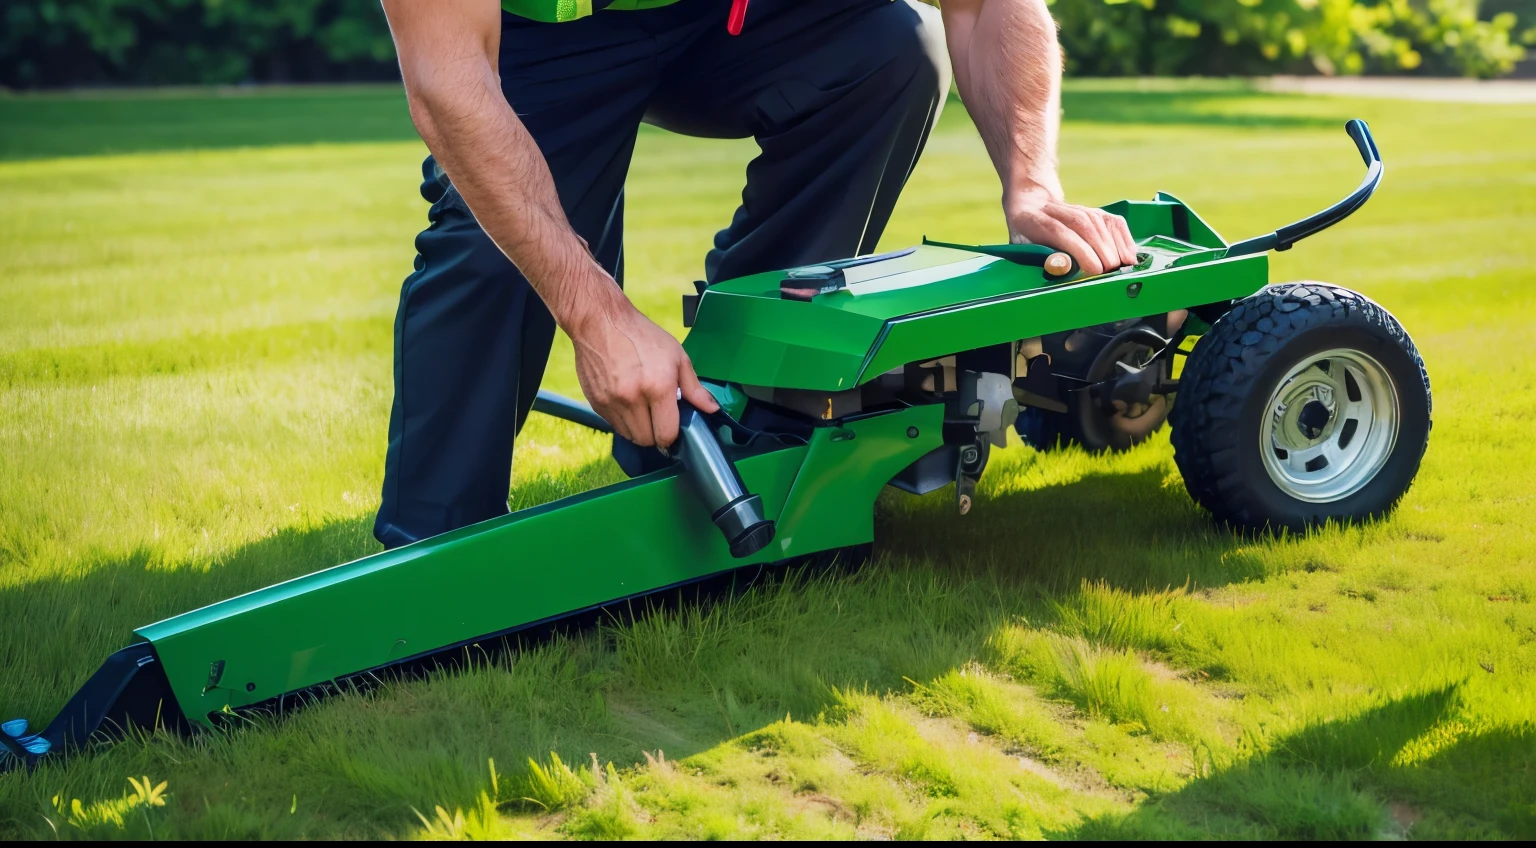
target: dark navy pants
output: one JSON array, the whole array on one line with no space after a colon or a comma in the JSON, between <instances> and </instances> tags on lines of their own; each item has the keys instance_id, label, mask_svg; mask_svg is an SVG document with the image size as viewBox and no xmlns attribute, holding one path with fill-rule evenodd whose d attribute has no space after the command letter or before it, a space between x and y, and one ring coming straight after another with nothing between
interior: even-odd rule
<instances>
[{"instance_id":1,"label":"dark navy pants","mask_svg":"<svg viewBox=\"0 0 1536 848\"><path fill-rule=\"evenodd\" d=\"M704 260L707 280L713 281L873 251L949 89L949 69L936 10L907 0L752 0L743 34L726 33L728 0L683 0L675 5L645 11L603 11L574 22L544 25L504 14L499 67L503 91L548 161L565 213L603 267L622 283L624 184L641 122L693 136L757 139L762 152L749 164L741 205ZM394 395L377 539L393 547L507 513L513 438L530 411L551 347L556 324L535 291L483 232L443 172L429 157L423 170L430 225L416 239L415 271L404 282L395 325ZM615 455L630 470L639 450L616 442Z\"/></svg>"}]
</instances>

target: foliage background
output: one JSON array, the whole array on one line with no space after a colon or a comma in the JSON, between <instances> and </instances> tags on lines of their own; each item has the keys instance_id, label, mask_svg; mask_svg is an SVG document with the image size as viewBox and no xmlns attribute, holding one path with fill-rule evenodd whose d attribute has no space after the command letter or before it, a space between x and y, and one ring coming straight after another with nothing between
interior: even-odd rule
<instances>
[{"instance_id":1,"label":"foliage background","mask_svg":"<svg viewBox=\"0 0 1536 848\"><path fill-rule=\"evenodd\" d=\"M1082 75L1216 75L1286 73L1422 73L1490 77L1509 72L1524 55L1524 45L1536 43L1536 0L1055 0L1051 1L1069 57L1069 71ZM0 14L0 86L25 88L88 85L218 84L391 79L396 74L388 31L377 0L7 0Z\"/></svg>"},{"instance_id":2,"label":"foliage background","mask_svg":"<svg viewBox=\"0 0 1536 848\"><path fill-rule=\"evenodd\" d=\"M25 87L107 84L157 85L166 84L375 80L396 78L393 47L378 0L7 0L0 15L0 86Z\"/></svg>"},{"instance_id":3,"label":"foliage background","mask_svg":"<svg viewBox=\"0 0 1536 848\"><path fill-rule=\"evenodd\" d=\"M1093 75L1217 75L1283 73L1421 73L1490 77L1509 72L1524 55L1522 43L1536 40L1536 2L1481 3L1476 0L1382 0L1376 3L1347 0L1054 0L1053 11L1060 24L1071 71Z\"/></svg>"}]
</instances>

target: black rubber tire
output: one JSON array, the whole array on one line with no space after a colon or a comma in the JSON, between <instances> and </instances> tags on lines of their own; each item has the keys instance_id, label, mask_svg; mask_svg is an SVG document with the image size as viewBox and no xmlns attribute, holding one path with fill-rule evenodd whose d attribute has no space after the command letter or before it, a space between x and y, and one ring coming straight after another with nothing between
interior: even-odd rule
<instances>
[{"instance_id":1,"label":"black rubber tire","mask_svg":"<svg viewBox=\"0 0 1536 848\"><path fill-rule=\"evenodd\" d=\"M1182 372L1178 397L1170 415L1175 459L1191 497L1222 523L1241 530L1306 529L1331 520L1346 523L1379 518L1389 513L1406 493L1420 466L1431 428L1432 393L1423 360L1402 326L1388 311L1362 295L1327 283L1305 282L1273 285L1239 302L1198 341ZM1383 467L1361 490L1332 503L1312 503L1292 497L1275 484L1263 464L1260 442L1263 416L1272 393L1294 364L1311 355L1331 349L1354 349L1370 355L1385 368L1397 392L1400 424L1396 442Z\"/></svg>"}]
</instances>

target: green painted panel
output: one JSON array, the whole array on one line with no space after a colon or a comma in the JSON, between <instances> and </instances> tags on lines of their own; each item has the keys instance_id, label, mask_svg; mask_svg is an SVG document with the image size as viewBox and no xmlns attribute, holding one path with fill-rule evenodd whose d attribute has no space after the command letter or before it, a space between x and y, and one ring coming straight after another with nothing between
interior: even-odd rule
<instances>
[{"instance_id":1,"label":"green painted panel","mask_svg":"<svg viewBox=\"0 0 1536 848\"><path fill-rule=\"evenodd\" d=\"M779 299L779 274L750 277L730 284L734 290L712 287L701 299L695 325L683 344L700 377L717 381L788 388L817 388L804 382L822 383L814 375L854 375L868 352L868 346L880 331L882 320L817 305ZM755 291L741 291L748 282L756 281Z\"/></svg>"},{"instance_id":2,"label":"green painted panel","mask_svg":"<svg viewBox=\"0 0 1536 848\"><path fill-rule=\"evenodd\" d=\"M1160 271L1110 275L1024 292L1007 297L906 316L891 321L854 385L899 366L963 350L1072 329L1091 324L1162 313L1175 309L1244 297L1265 286L1268 274L1268 255L1261 254Z\"/></svg>"},{"instance_id":3,"label":"green painted panel","mask_svg":"<svg viewBox=\"0 0 1536 848\"><path fill-rule=\"evenodd\" d=\"M869 348L859 349L859 343L831 332L878 331L880 323L894 317L976 299L991 297L1045 284L1040 269L952 247L924 245L914 248L912 254L887 262L854 268L848 290L818 296L810 302L780 300L779 283L785 272L776 271L713 285L701 299L698 317L687 343L695 345L695 337L714 336L734 342L743 333L797 347L864 355ZM877 266L885 276L864 280ZM706 311L718 306L731 310Z\"/></svg>"},{"instance_id":4,"label":"green painted panel","mask_svg":"<svg viewBox=\"0 0 1536 848\"><path fill-rule=\"evenodd\" d=\"M702 380L701 384L712 394L725 413L735 419L740 418L749 399L738 385Z\"/></svg>"},{"instance_id":5,"label":"green painted panel","mask_svg":"<svg viewBox=\"0 0 1536 848\"><path fill-rule=\"evenodd\" d=\"M783 300L778 290L783 270L721 282L706 291L685 346L701 376L718 382L824 391L846 390L878 375L881 369L974 347L1249 295L1266 284L1267 265L1264 257L1246 257L1243 264L1210 263L1226 243L1201 219L1169 194L1152 201L1121 201L1104 208L1124 216L1139 244L1156 254L1151 268L1124 269L1102 277L1062 284L1045 280L1042 269L948 246L922 245L908 255L849 269L848 288L803 301ZM964 309L964 320L936 319L925 332L910 325L929 322L929 315ZM1139 300L1123 296L1127 286L1140 282L1145 292ZM1186 240L1176 240L1175 216L1182 216Z\"/></svg>"},{"instance_id":6,"label":"green painted panel","mask_svg":"<svg viewBox=\"0 0 1536 848\"><path fill-rule=\"evenodd\" d=\"M854 422L843 428L825 428L818 430L779 518L782 528L779 540L786 557L860 544L873 538L873 504L882 487L906 467L942 444L943 405L928 405Z\"/></svg>"},{"instance_id":7,"label":"green painted panel","mask_svg":"<svg viewBox=\"0 0 1536 848\"><path fill-rule=\"evenodd\" d=\"M1185 204L1172 195L1165 192L1158 191L1156 195L1156 201L1170 203L1184 207L1187 214L1190 233L1190 241L1203 246L1213 248L1226 248L1228 244L1208 223Z\"/></svg>"},{"instance_id":8,"label":"green painted panel","mask_svg":"<svg viewBox=\"0 0 1536 848\"><path fill-rule=\"evenodd\" d=\"M750 560L735 560L703 508L672 471L665 471L516 513L269 587L142 628L137 635L152 642L187 717L202 722L210 711L241 706L479 636L779 556L772 546ZM769 516L778 513L807 451L798 446L746 459L738 464L749 489L761 496ZM204 692L211 665L225 663L218 687Z\"/></svg>"},{"instance_id":9,"label":"green painted panel","mask_svg":"<svg viewBox=\"0 0 1536 848\"><path fill-rule=\"evenodd\" d=\"M1182 208L1188 230L1185 240L1194 245L1206 248L1223 248L1228 245L1207 223L1178 199L1163 192L1158 192L1154 201L1119 201L1102 208L1125 218L1134 238L1138 241L1155 236L1178 237L1178 228L1173 221L1176 211Z\"/></svg>"},{"instance_id":10,"label":"green painted panel","mask_svg":"<svg viewBox=\"0 0 1536 848\"><path fill-rule=\"evenodd\" d=\"M971 301L993 298L1048 286L1039 269L976 253L943 247L921 246L913 255L891 263L896 266L889 277L852 284L849 290L819 296L810 302L783 300L778 294L783 272L756 275L712 286L701 299L697 320L684 345L702 378L741 384L834 391L852 386L886 322L895 317ZM954 269L956 276L944 277L945 269Z\"/></svg>"},{"instance_id":11,"label":"green painted panel","mask_svg":"<svg viewBox=\"0 0 1536 848\"><path fill-rule=\"evenodd\" d=\"M136 635L152 642L186 716L205 724L209 713L249 704L470 639L746 565L872 541L873 499L893 475L939 444L942 409L924 406L819 431L809 446L785 448L737 462L748 489L762 497L766 513L780 522L776 541L751 559L734 559L703 508L673 471L662 472L519 512L263 589L142 628ZM205 690L211 668L223 663L218 685ZM917 439L906 435L912 425L921 428Z\"/></svg>"},{"instance_id":12,"label":"green painted panel","mask_svg":"<svg viewBox=\"0 0 1536 848\"><path fill-rule=\"evenodd\" d=\"M1142 243L1189 252L1145 270L1126 269L1112 274L1063 284L1045 281L1041 269L970 253L987 264L953 278L865 294L839 291L803 302L779 299L778 282L783 273L758 275L711 288L701 300L699 320L684 344L702 377L722 382L827 391L851 388L889 368L966 349L1095 324L1247 296L1267 282L1267 256L1261 255L1212 262L1213 251L1179 247L1166 236L1149 236ZM1126 296L1130 286L1140 283L1139 298ZM915 324L934 328L919 333Z\"/></svg>"}]
</instances>

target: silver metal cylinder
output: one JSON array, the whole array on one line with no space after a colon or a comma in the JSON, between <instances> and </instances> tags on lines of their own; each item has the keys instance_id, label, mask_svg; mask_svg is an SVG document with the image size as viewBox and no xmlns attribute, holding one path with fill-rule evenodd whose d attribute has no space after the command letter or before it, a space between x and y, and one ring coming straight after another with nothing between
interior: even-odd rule
<instances>
[{"instance_id":1,"label":"silver metal cylinder","mask_svg":"<svg viewBox=\"0 0 1536 848\"><path fill-rule=\"evenodd\" d=\"M739 474L722 449L704 416L688 403L680 402L680 431L671 453L681 464L683 477L709 512L713 521L723 534L734 557L743 558L758 552L771 542L775 534L774 523L764 516L761 499L747 491Z\"/></svg>"}]
</instances>

